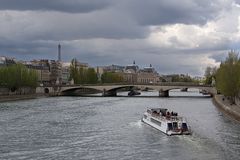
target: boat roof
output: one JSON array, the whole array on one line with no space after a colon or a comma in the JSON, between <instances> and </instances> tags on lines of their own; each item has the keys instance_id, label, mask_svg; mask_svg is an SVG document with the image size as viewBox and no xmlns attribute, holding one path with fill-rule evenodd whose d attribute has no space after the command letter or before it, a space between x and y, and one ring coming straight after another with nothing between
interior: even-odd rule
<instances>
[{"instance_id":1,"label":"boat roof","mask_svg":"<svg viewBox=\"0 0 240 160\"><path fill-rule=\"evenodd\" d=\"M147 109L154 110L160 110L158 109L165 110L169 110L165 108L149 108Z\"/></svg>"},{"instance_id":2,"label":"boat roof","mask_svg":"<svg viewBox=\"0 0 240 160\"><path fill-rule=\"evenodd\" d=\"M167 111L169 109L163 108L148 108L148 110L155 111Z\"/></svg>"}]
</instances>

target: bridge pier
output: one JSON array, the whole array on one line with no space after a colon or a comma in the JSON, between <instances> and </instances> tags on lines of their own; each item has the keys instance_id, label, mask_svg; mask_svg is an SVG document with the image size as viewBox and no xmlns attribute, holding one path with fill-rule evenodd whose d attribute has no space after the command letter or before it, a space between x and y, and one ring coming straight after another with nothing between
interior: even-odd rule
<instances>
[{"instance_id":1,"label":"bridge pier","mask_svg":"<svg viewBox=\"0 0 240 160\"><path fill-rule=\"evenodd\" d=\"M168 90L166 91L160 90L159 93L159 97L169 97L169 91Z\"/></svg>"},{"instance_id":2,"label":"bridge pier","mask_svg":"<svg viewBox=\"0 0 240 160\"><path fill-rule=\"evenodd\" d=\"M109 97L113 96L117 96L117 91L116 90L106 91L104 88L102 95L104 97L108 97L109 95Z\"/></svg>"}]
</instances>

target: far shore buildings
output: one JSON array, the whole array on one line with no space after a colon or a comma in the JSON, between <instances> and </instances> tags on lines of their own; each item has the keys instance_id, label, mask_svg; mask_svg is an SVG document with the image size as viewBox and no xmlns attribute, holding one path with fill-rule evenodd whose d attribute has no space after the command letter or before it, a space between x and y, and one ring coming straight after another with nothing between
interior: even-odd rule
<instances>
[{"instance_id":1,"label":"far shore buildings","mask_svg":"<svg viewBox=\"0 0 240 160\"><path fill-rule=\"evenodd\" d=\"M50 83L50 79L51 81L50 76L51 74L50 69L50 65L48 60L32 60L34 61L26 62L22 62L26 67L32 69L36 70L36 71L38 75L38 81L40 84L44 84L49 85Z\"/></svg>"},{"instance_id":2,"label":"far shore buildings","mask_svg":"<svg viewBox=\"0 0 240 160\"><path fill-rule=\"evenodd\" d=\"M149 67L145 67L142 69L139 68L138 65L137 66L134 60L133 64L128 65L124 67L124 66L113 65L105 67L103 70L105 71L103 72L114 72L119 74L123 78L123 82L127 83L136 84L136 83L141 84L151 84L155 83L155 84L160 82L160 77L159 75L151 65Z\"/></svg>"},{"instance_id":3,"label":"far shore buildings","mask_svg":"<svg viewBox=\"0 0 240 160\"><path fill-rule=\"evenodd\" d=\"M62 62L61 59L60 50L58 55L59 60L49 60L45 59L39 60L34 60L26 62L24 61L17 61L16 59L2 56L0 56L0 67L8 66L19 63L24 64L28 68L36 70L38 77L38 81L40 85L67 85L74 84L73 80L70 79L70 68L71 62ZM163 82L173 82L177 79L181 78L182 79L191 77L190 76L181 74L177 75L178 74L166 75L159 75L151 64L147 67L140 69L138 65L137 66L134 60L133 64L125 66L115 65L113 64L108 66L100 67L96 67L94 68L100 83L102 74L106 72L113 72L118 74L122 77L123 83L134 84L155 84ZM76 60L72 62L76 68L80 69L81 68L86 69L91 68L88 63L83 63L75 59ZM196 77L196 80L204 80L200 77ZM59 50L62 48L58 46Z\"/></svg>"},{"instance_id":4,"label":"far shore buildings","mask_svg":"<svg viewBox=\"0 0 240 160\"><path fill-rule=\"evenodd\" d=\"M145 67L141 70L139 72L137 78L137 83L146 84L155 84L160 82L160 77L159 75L152 66L151 63L149 67Z\"/></svg>"},{"instance_id":5,"label":"far shore buildings","mask_svg":"<svg viewBox=\"0 0 240 160\"><path fill-rule=\"evenodd\" d=\"M84 69L88 69L90 67L88 63L84 63L77 60L78 59L73 59L73 62L70 62L74 64L73 65L78 69L83 68ZM69 62L69 68L71 64Z\"/></svg>"},{"instance_id":6,"label":"far shore buildings","mask_svg":"<svg viewBox=\"0 0 240 160\"><path fill-rule=\"evenodd\" d=\"M123 81L127 83L133 83L131 84L137 83L137 78L139 70L139 67L135 64L135 60L133 63L134 64L127 65L124 70L122 75L123 77Z\"/></svg>"},{"instance_id":7,"label":"far shore buildings","mask_svg":"<svg viewBox=\"0 0 240 160\"><path fill-rule=\"evenodd\" d=\"M50 78L50 84L54 85L55 84L57 85L62 84L62 66L61 62L53 60L50 60L50 73L51 71Z\"/></svg>"},{"instance_id":8,"label":"far shore buildings","mask_svg":"<svg viewBox=\"0 0 240 160\"><path fill-rule=\"evenodd\" d=\"M62 71L61 69L62 73L61 75L62 83L63 85L67 85L70 84L70 64L68 63L62 63Z\"/></svg>"},{"instance_id":9,"label":"far shore buildings","mask_svg":"<svg viewBox=\"0 0 240 160\"><path fill-rule=\"evenodd\" d=\"M125 67L124 66L116 65L113 64L108 66L103 67L104 72L119 72L117 73L123 72Z\"/></svg>"},{"instance_id":10,"label":"far shore buildings","mask_svg":"<svg viewBox=\"0 0 240 160\"><path fill-rule=\"evenodd\" d=\"M38 82L43 85L66 85L70 84L70 63L66 63L53 60L35 60L28 62L26 62L22 63L29 68L36 70L38 75Z\"/></svg>"},{"instance_id":11,"label":"far shore buildings","mask_svg":"<svg viewBox=\"0 0 240 160\"><path fill-rule=\"evenodd\" d=\"M38 82L43 85L50 85L59 84L62 80L62 69L61 64L54 60L33 60L29 62L22 62L26 67L32 69L36 70L36 71L38 75Z\"/></svg>"}]
</instances>

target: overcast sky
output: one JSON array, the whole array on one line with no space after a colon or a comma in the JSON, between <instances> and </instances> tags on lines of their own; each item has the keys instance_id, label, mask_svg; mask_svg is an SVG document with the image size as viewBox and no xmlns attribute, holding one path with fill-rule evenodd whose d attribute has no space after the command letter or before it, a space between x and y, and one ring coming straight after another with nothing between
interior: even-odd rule
<instances>
[{"instance_id":1,"label":"overcast sky","mask_svg":"<svg viewBox=\"0 0 240 160\"><path fill-rule=\"evenodd\" d=\"M0 55L12 57L23 60L40 59L57 59L57 46L60 42L62 46L62 57L65 62L69 61L73 58L77 58L80 62L88 62L91 66L115 64L124 65L130 64L135 60L138 65L142 67L152 65L157 69L160 74L182 73L203 76L206 66L213 66L218 65L226 56L229 50L234 50L239 51L240 45L240 0L183 0L179 1L173 0L0 0Z\"/></svg>"}]
</instances>

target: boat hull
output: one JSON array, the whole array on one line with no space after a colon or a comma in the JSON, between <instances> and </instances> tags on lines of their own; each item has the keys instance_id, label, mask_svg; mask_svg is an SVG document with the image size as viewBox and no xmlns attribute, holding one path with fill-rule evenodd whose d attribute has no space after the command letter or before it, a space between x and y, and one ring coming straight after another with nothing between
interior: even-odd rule
<instances>
[{"instance_id":1,"label":"boat hull","mask_svg":"<svg viewBox=\"0 0 240 160\"><path fill-rule=\"evenodd\" d=\"M148 117L144 118L143 116L142 121L143 122L156 129L164 133L169 136L174 135L188 135L192 133L189 131L182 132L182 130L168 130L168 129L167 125L168 121L159 121L153 117ZM157 120L158 121L157 123L159 124L156 124L156 123ZM151 122L154 120L155 122Z\"/></svg>"}]
</instances>

